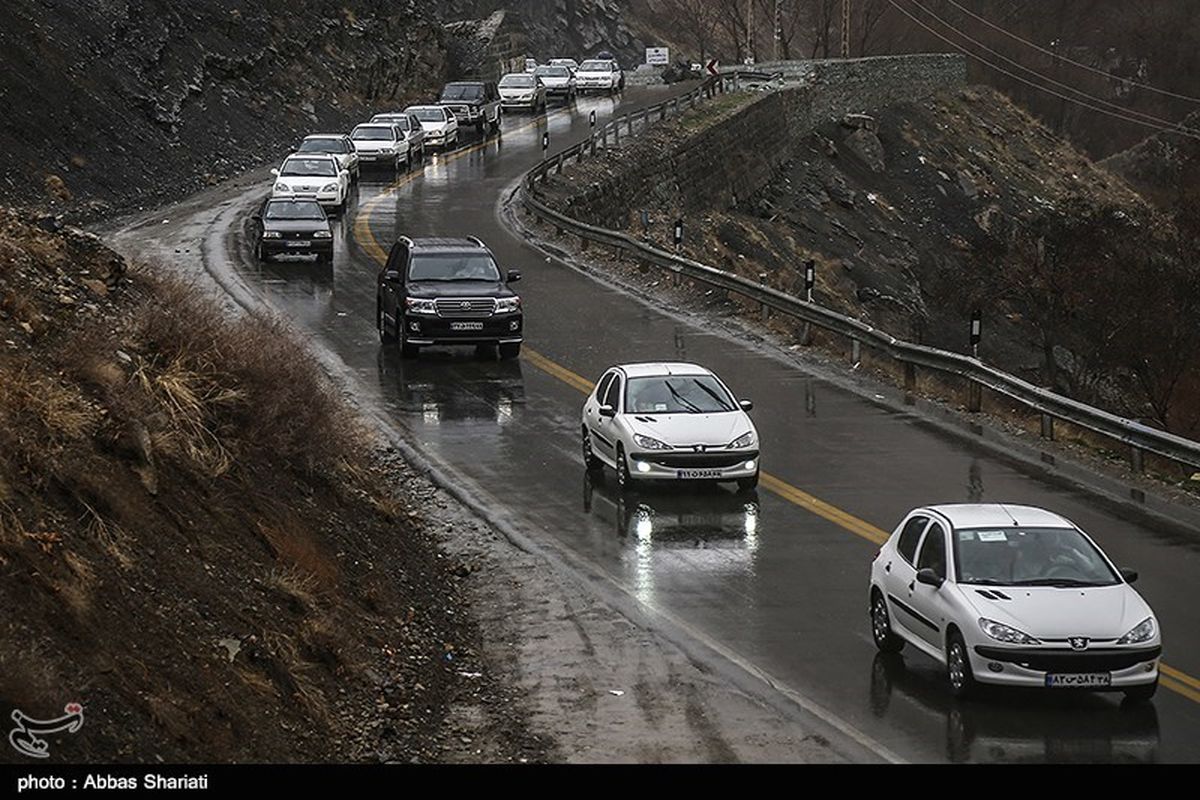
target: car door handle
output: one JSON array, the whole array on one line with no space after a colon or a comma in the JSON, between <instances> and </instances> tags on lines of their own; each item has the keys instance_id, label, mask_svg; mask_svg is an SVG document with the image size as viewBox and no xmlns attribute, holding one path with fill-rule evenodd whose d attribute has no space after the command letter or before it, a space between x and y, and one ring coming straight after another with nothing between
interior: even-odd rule
<instances>
[{"instance_id":1,"label":"car door handle","mask_svg":"<svg viewBox=\"0 0 1200 800\"><path fill-rule=\"evenodd\" d=\"M915 590L915 580L908 585L908 589L910 593L914 592Z\"/></svg>"},{"instance_id":2,"label":"car door handle","mask_svg":"<svg viewBox=\"0 0 1200 800\"><path fill-rule=\"evenodd\" d=\"M888 562L885 566L885 572L890 573L891 569L891 562Z\"/></svg>"}]
</instances>

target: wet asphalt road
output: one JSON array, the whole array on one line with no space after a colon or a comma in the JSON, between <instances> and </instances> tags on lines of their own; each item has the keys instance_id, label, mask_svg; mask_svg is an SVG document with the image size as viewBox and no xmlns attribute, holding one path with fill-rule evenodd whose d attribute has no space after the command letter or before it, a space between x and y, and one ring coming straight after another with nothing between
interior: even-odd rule
<instances>
[{"instance_id":1,"label":"wet asphalt road","mask_svg":"<svg viewBox=\"0 0 1200 800\"><path fill-rule=\"evenodd\" d=\"M350 209L338 222L335 263L326 269L302 262L255 264L245 234L245 216L270 184L246 192L214 211L196 210L210 258L230 261L238 279L333 350L359 379L356 390L386 409L419 449L451 469L506 520L586 561L647 607L668 614L777 682L804 695L901 759L925 761L1200 761L1200 684L1161 689L1151 706L1122 709L1118 695L1055 695L1007 691L961 705L950 700L941 671L919 654L893 660L877 658L869 633L865 596L873 529L889 530L910 507L926 503L999 500L1045 506L1066 515L1094 535L1118 564L1140 570L1139 589L1155 609L1164 629L1166 662L1186 676L1200 674L1200 532L1184 536L1062 482L1056 483L978 443L945 433L913 412L878 403L807 373L792 363L693 322L663 313L546 258L507 231L496 215L501 192L540 157L542 131L550 131L553 152L586 135L591 109L602 119L622 108L659 102L666 89L630 89L622 99L586 98L541 120L508 114L501 139L475 140L399 179L365 174ZM750 498L724 489L645 492L622 498L611 475L596 484L585 479L578 443L581 377L593 381L611 363L660 359L697 361L716 370L739 396L754 399L765 470L773 476ZM507 268L522 269L528 352L516 363L479 360L471 349L430 349L415 363L379 347L374 328L376 260L399 235L479 235ZM846 525L809 510L810 495L864 522Z\"/></svg>"}]
</instances>

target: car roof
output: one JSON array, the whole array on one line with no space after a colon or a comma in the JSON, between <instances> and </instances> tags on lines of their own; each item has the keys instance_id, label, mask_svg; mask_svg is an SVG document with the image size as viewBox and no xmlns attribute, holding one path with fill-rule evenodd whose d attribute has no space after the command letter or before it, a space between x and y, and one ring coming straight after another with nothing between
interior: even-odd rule
<instances>
[{"instance_id":1,"label":"car roof","mask_svg":"<svg viewBox=\"0 0 1200 800\"><path fill-rule=\"evenodd\" d=\"M292 153L285 157L285 161L293 159L302 160L332 160L336 162L337 158L335 154L323 153L300 153Z\"/></svg>"},{"instance_id":2,"label":"car roof","mask_svg":"<svg viewBox=\"0 0 1200 800\"><path fill-rule=\"evenodd\" d=\"M457 81L446 83L443 88L455 86L476 86L485 84L487 82L479 79L474 81Z\"/></svg>"},{"instance_id":3,"label":"car roof","mask_svg":"<svg viewBox=\"0 0 1200 800\"><path fill-rule=\"evenodd\" d=\"M923 509L935 513L946 519L956 529L997 526L1004 527L1022 526L1031 527L1075 528L1071 522L1052 512L1032 506L998 503L986 504L947 504L928 506Z\"/></svg>"},{"instance_id":4,"label":"car roof","mask_svg":"<svg viewBox=\"0 0 1200 800\"><path fill-rule=\"evenodd\" d=\"M418 110L433 110L444 111L446 107L436 104L429 104L427 105L416 105L410 106L405 109L405 113L409 113Z\"/></svg>"},{"instance_id":5,"label":"car roof","mask_svg":"<svg viewBox=\"0 0 1200 800\"><path fill-rule=\"evenodd\" d=\"M341 133L314 133L304 137L304 140L328 138L345 138L347 134Z\"/></svg>"},{"instance_id":6,"label":"car roof","mask_svg":"<svg viewBox=\"0 0 1200 800\"><path fill-rule=\"evenodd\" d=\"M472 251L487 250L486 246L480 241L472 237L418 237L409 239L411 250L434 251Z\"/></svg>"},{"instance_id":7,"label":"car roof","mask_svg":"<svg viewBox=\"0 0 1200 800\"><path fill-rule=\"evenodd\" d=\"M392 127L392 122L384 120L378 121L369 121L360 123L354 126L355 128L364 127Z\"/></svg>"},{"instance_id":8,"label":"car roof","mask_svg":"<svg viewBox=\"0 0 1200 800\"><path fill-rule=\"evenodd\" d=\"M645 377L675 375L712 375L711 371L699 365L679 362L645 362L619 365L615 368L622 370L629 377Z\"/></svg>"}]
</instances>

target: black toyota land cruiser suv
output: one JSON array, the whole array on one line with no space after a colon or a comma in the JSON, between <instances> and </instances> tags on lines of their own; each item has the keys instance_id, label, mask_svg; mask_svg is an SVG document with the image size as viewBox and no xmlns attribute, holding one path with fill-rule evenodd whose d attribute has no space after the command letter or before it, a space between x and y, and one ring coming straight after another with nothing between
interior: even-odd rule
<instances>
[{"instance_id":1,"label":"black toyota land cruiser suv","mask_svg":"<svg viewBox=\"0 0 1200 800\"><path fill-rule=\"evenodd\" d=\"M454 344L497 345L501 359L518 358L523 338L523 317L520 298L508 286L521 278L518 271L501 272L490 250L477 238L416 238L401 237L393 246L377 282L377 325L381 341L386 344L400 342L404 358L416 358L421 346Z\"/></svg>"}]
</instances>

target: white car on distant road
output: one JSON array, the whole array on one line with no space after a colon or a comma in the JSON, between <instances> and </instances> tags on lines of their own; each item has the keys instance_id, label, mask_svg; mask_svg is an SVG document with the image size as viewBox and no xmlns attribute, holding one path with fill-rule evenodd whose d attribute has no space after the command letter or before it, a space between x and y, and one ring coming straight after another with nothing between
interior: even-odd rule
<instances>
[{"instance_id":1,"label":"white car on distant road","mask_svg":"<svg viewBox=\"0 0 1200 800\"><path fill-rule=\"evenodd\" d=\"M551 66L562 66L566 67L571 71L572 75L578 70L579 64L574 58L552 58L547 64Z\"/></svg>"},{"instance_id":2,"label":"white car on distant road","mask_svg":"<svg viewBox=\"0 0 1200 800\"><path fill-rule=\"evenodd\" d=\"M624 89L624 75L616 61L609 59L588 59L581 64L575 74L576 85L579 92L602 91L612 94Z\"/></svg>"},{"instance_id":3,"label":"white car on distant road","mask_svg":"<svg viewBox=\"0 0 1200 800\"><path fill-rule=\"evenodd\" d=\"M759 475L759 436L747 413L752 407L750 400L738 400L718 377L704 367L682 363L644 363L615 366L605 372L585 403L582 413L582 441L584 461L590 471L599 471L605 464L615 469L622 488L644 480L689 480L734 481L743 492L756 488Z\"/></svg>"},{"instance_id":4,"label":"white car on distant road","mask_svg":"<svg viewBox=\"0 0 1200 800\"><path fill-rule=\"evenodd\" d=\"M327 154L294 154L286 158L279 168L270 170L275 177L271 196L275 198L296 199L316 199L323 207L340 210L344 208L349 193L350 173L341 167L335 157Z\"/></svg>"},{"instance_id":5,"label":"white car on distant road","mask_svg":"<svg viewBox=\"0 0 1200 800\"><path fill-rule=\"evenodd\" d=\"M448 148L458 144L459 125L456 117L447 107L439 105L426 105L407 107L404 113L411 114L419 121L425 133L425 144L429 146Z\"/></svg>"},{"instance_id":6,"label":"white car on distant road","mask_svg":"<svg viewBox=\"0 0 1200 800\"><path fill-rule=\"evenodd\" d=\"M953 695L970 696L980 684L1124 692L1130 700L1148 700L1156 692L1161 644L1158 622L1149 606L1131 586L1138 574L1117 568L1088 535L1065 518L1040 508L1005 504L930 505L910 512L878 551L870 571L870 615L873 639L882 652L897 652L907 643L945 666Z\"/></svg>"},{"instance_id":7,"label":"white car on distant road","mask_svg":"<svg viewBox=\"0 0 1200 800\"><path fill-rule=\"evenodd\" d=\"M511 73L502 77L498 84L498 90L502 108L519 108L536 112L545 110L547 102L547 89L536 76L536 69L534 73Z\"/></svg>"},{"instance_id":8,"label":"white car on distant road","mask_svg":"<svg viewBox=\"0 0 1200 800\"><path fill-rule=\"evenodd\" d=\"M560 97L568 101L574 100L576 95L576 83L574 75L568 66L562 65L544 65L538 67L533 74L545 87L548 96Z\"/></svg>"},{"instance_id":9,"label":"white car on distant road","mask_svg":"<svg viewBox=\"0 0 1200 800\"><path fill-rule=\"evenodd\" d=\"M397 172L412 165L412 155L408 142L402 131L392 123L364 123L355 127L350 136L359 154L360 165L364 167L374 166L392 170Z\"/></svg>"},{"instance_id":10,"label":"white car on distant road","mask_svg":"<svg viewBox=\"0 0 1200 800\"><path fill-rule=\"evenodd\" d=\"M369 122L393 124L401 130L408 144L411 158L418 160L423 160L425 156L426 137L424 129L419 120L410 113L402 112L388 112L375 114Z\"/></svg>"},{"instance_id":11,"label":"white car on distant road","mask_svg":"<svg viewBox=\"0 0 1200 800\"><path fill-rule=\"evenodd\" d=\"M340 168L344 169L350 173L351 180L357 180L360 172L359 157L354 145L347 134L314 134L305 137L295 152L302 155L313 154L326 154L334 156L338 161Z\"/></svg>"}]
</instances>

